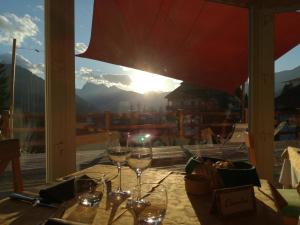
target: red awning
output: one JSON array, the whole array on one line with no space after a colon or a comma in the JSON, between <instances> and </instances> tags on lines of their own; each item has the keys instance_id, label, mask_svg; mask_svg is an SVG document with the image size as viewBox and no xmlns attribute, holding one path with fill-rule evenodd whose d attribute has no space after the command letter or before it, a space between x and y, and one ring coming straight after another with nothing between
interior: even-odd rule
<instances>
[{"instance_id":1,"label":"red awning","mask_svg":"<svg viewBox=\"0 0 300 225\"><path fill-rule=\"evenodd\" d=\"M95 0L91 38L88 50L79 56L147 71L214 88L229 92L232 92L247 79L248 71L248 9L213 3L202 0L130 0L126 1L118 0ZM276 15L275 60L300 42L300 29L296 29L300 23L300 13L286 13Z\"/></svg>"}]
</instances>

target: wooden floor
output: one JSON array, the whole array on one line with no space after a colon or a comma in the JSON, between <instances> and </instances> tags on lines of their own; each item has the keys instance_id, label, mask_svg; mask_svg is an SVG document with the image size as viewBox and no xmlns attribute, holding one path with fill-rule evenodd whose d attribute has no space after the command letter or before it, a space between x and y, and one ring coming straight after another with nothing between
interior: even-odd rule
<instances>
[{"instance_id":1,"label":"wooden floor","mask_svg":"<svg viewBox=\"0 0 300 225\"><path fill-rule=\"evenodd\" d=\"M196 155L235 160L247 160L247 150L245 146L240 144L233 144L231 145L216 145L212 146L208 145L194 146L185 146L181 147L179 146L157 147L153 148L153 158L152 167L166 168L176 170L184 170L184 166L191 154ZM24 182L25 190L32 191L32 189L36 190L37 186L45 184L45 153L40 153L38 154L22 154L21 159L21 165ZM97 145L92 145L84 149L81 149L76 152L77 160L77 169L80 170L99 163L106 164L111 164L105 153L105 150L97 148ZM283 150L288 146L300 147L300 142L286 143L277 143L274 151L275 159L274 167L275 171L274 179L278 180L280 170L282 163L280 156ZM11 178L10 166L0 178L0 197L6 195L10 192L12 187Z\"/></svg>"}]
</instances>

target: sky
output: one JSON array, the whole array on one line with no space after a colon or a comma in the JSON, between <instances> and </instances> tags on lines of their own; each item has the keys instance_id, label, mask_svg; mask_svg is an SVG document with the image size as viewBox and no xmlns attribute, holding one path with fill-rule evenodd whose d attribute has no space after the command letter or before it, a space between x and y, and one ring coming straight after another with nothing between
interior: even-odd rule
<instances>
[{"instance_id":1,"label":"sky","mask_svg":"<svg viewBox=\"0 0 300 225\"><path fill-rule=\"evenodd\" d=\"M11 60L10 52L11 54L12 37L17 38L17 64L25 67L29 69L34 73L43 78L44 74L44 0L0 0L1 5L0 12L0 58L5 58L4 62ZM141 93L146 93L150 91L159 91L168 92L173 90L178 87L181 81L129 68L77 57L75 57L75 64L76 88L81 88L87 81L108 86L116 86L122 89L134 91ZM90 39L93 5L93 0L75 0L75 54L85 51L87 47ZM113 75L113 78L106 75Z\"/></svg>"},{"instance_id":2,"label":"sky","mask_svg":"<svg viewBox=\"0 0 300 225\"><path fill-rule=\"evenodd\" d=\"M44 72L44 0L0 0L1 7L0 10L0 60L5 58L9 61L13 36L17 39L17 64L24 66L29 69L35 74L43 78ZM87 81L108 86L116 86L122 89L135 91L141 93L146 93L150 91L171 91L180 85L181 81L133 69L78 57L75 57L75 64L76 88L81 88ZM87 48L90 38L93 4L93 0L75 0L75 53L83 52ZM300 65L300 45L299 45L275 62L275 72L279 72L285 70L290 70ZM113 75L113 78L106 75Z\"/></svg>"}]
</instances>

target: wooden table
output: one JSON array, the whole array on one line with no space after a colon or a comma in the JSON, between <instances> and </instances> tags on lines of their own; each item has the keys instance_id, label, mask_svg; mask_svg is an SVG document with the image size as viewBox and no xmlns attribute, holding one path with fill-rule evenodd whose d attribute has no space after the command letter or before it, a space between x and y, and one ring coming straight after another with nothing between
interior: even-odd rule
<instances>
[{"instance_id":1,"label":"wooden table","mask_svg":"<svg viewBox=\"0 0 300 225\"><path fill-rule=\"evenodd\" d=\"M166 216L163 223L165 225L193 225L197 224L206 225L213 225L226 224L230 225L241 224L245 225L262 224L281 224L281 218L277 211L270 188L267 182L263 181L261 190L255 188L255 193L257 205L257 210L255 214L224 220L218 218L217 216L210 214L211 199L211 195L201 196L190 196L186 194L183 173L171 172L167 170L149 169L144 172L142 179L145 182L160 182L166 186L168 191L168 206ZM37 208L33 208L27 204L6 199L0 201L0 224L20 224L24 225L29 224L39 224L51 216L62 216L64 219L95 224L107 224L107 220L109 216L110 211L105 209L106 201L105 195L98 208L94 209L85 208L75 204L67 203L71 206L61 215L61 210L56 211L41 207ZM95 173L105 173L110 176L116 173L116 168L112 166L97 165L79 172L88 174ZM123 178L123 189L130 188L136 184L135 173L126 167L122 170ZM131 215L122 205L117 213L117 217L113 224L132 224L133 220ZM117 180L112 181L113 188Z\"/></svg>"}]
</instances>

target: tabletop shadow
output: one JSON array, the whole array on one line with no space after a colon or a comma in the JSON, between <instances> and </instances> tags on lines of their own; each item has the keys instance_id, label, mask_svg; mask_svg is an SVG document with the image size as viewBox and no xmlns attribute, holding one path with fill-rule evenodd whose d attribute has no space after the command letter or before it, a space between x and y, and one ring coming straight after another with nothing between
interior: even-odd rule
<instances>
[{"instance_id":1,"label":"tabletop shadow","mask_svg":"<svg viewBox=\"0 0 300 225\"><path fill-rule=\"evenodd\" d=\"M57 212L57 209L52 209L44 207L34 207L27 203L15 200L11 200L9 198L2 200L0 203L0 214L2 215L0 219L0 224L2 223L6 224L15 225L25 225L40 224L42 223Z\"/></svg>"}]
</instances>

